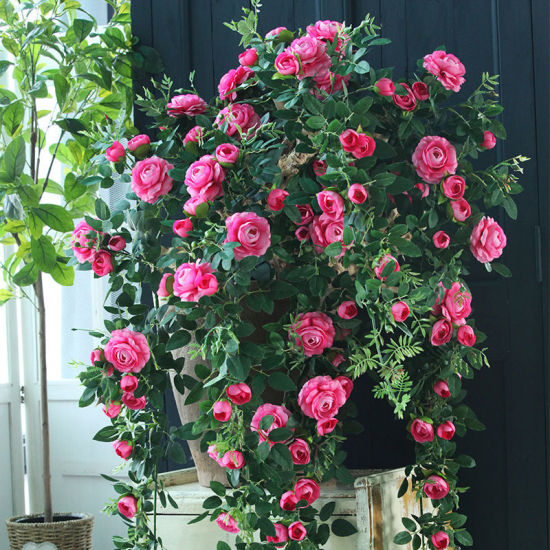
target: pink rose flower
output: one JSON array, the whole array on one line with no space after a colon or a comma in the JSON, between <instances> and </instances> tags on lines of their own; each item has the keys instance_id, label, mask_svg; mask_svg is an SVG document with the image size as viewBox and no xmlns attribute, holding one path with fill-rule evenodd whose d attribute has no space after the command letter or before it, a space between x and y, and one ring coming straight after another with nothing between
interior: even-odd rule
<instances>
[{"instance_id":1,"label":"pink rose flower","mask_svg":"<svg viewBox=\"0 0 550 550\"><path fill-rule=\"evenodd\" d=\"M102 362L102 350L100 349L95 349L91 351L90 359L91 365L94 366L96 362Z\"/></svg>"},{"instance_id":2,"label":"pink rose flower","mask_svg":"<svg viewBox=\"0 0 550 550\"><path fill-rule=\"evenodd\" d=\"M317 193L317 200L320 207L324 214L330 219L336 221L343 219L344 203L343 199L337 192L325 190Z\"/></svg>"},{"instance_id":3,"label":"pink rose flower","mask_svg":"<svg viewBox=\"0 0 550 550\"><path fill-rule=\"evenodd\" d=\"M254 415L251 422L251 430L259 433L261 442L268 440L269 434L271 431L277 428L286 427L288 421L292 413L285 407L268 403L259 406ZM264 416L273 416L273 421L271 425L268 429L260 429L259 424Z\"/></svg>"},{"instance_id":4,"label":"pink rose flower","mask_svg":"<svg viewBox=\"0 0 550 550\"><path fill-rule=\"evenodd\" d=\"M222 461L222 458L220 458L215 444L212 444L208 446L207 452L208 456L217 462L219 466L224 467L225 467Z\"/></svg>"},{"instance_id":5,"label":"pink rose flower","mask_svg":"<svg viewBox=\"0 0 550 550\"><path fill-rule=\"evenodd\" d=\"M148 135L140 134L128 141L127 147L130 152L135 152L138 148L148 146L150 145L150 139Z\"/></svg>"},{"instance_id":6,"label":"pink rose flower","mask_svg":"<svg viewBox=\"0 0 550 550\"><path fill-rule=\"evenodd\" d=\"M359 134L359 139L357 147L350 153L356 158L359 159L366 157L372 156L376 148L376 142L372 137L365 134Z\"/></svg>"},{"instance_id":7,"label":"pink rose flower","mask_svg":"<svg viewBox=\"0 0 550 550\"><path fill-rule=\"evenodd\" d=\"M335 428L339 421L335 418L327 419L318 420L316 425L316 429L319 436L323 436L332 432Z\"/></svg>"},{"instance_id":8,"label":"pink rose flower","mask_svg":"<svg viewBox=\"0 0 550 550\"><path fill-rule=\"evenodd\" d=\"M124 238L120 235L114 235L109 239L108 244L108 248L114 252L118 252L122 250L126 247L126 242Z\"/></svg>"},{"instance_id":9,"label":"pink rose flower","mask_svg":"<svg viewBox=\"0 0 550 550\"><path fill-rule=\"evenodd\" d=\"M448 384L446 380L439 380L434 383L433 391L439 396L444 399L449 399L447 398L451 397L451 393L449 389Z\"/></svg>"},{"instance_id":10,"label":"pink rose flower","mask_svg":"<svg viewBox=\"0 0 550 550\"><path fill-rule=\"evenodd\" d=\"M483 133L484 139L480 147L488 150L494 148L496 145L496 138L492 132L488 131L484 131Z\"/></svg>"},{"instance_id":11,"label":"pink rose flower","mask_svg":"<svg viewBox=\"0 0 550 550\"><path fill-rule=\"evenodd\" d=\"M90 259L92 265L92 269L97 276L102 277L110 273L113 269L113 267L110 253L104 250L94 251Z\"/></svg>"},{"instance_id":12,"label":"pink rose flower","mask_svg":"<svg viewBox=\"0 0 550 550\"><path fill-rule=\"evenodd\" d=\"M416 99L420 101L425 101L429 99L429 89L426 83L419 81L417 81L412 84L412 91Z\"/></svg>"},{"instance_id":13,"label":"pink rose flower","mask_svg":"<svg viewBox=\"0 0 550 550\"><path fill-rule=\"evenodd\" d=\"M306 478L302 478L296 482L294 489L294 493L298 500L298 501L303 500L307 501L307 505L313 504L320 496L321 491L319 486L317 482L312 479Z\"/></svg>"},{"instance_id":14,"label":"pink rose flower","mask_svg":"<svg viewBox=\"0 0 550 550\"><path fill-rule=\"evenodd\" d=\"M232 412L232 406L230 402L226 400L222 400L220 401L216 401L213 406L213 415L215 419L221 422L227 422L231 418Z\"/></svg>"},{"instance_id":15,"label":"pink rose flower","mask_svg":"<svg viewBox=\"0 0 550 550\"><path fill-rule=\"evenodd\" d=\"M417 183L416 185L415 183L415 188L419 189L421 193L421 198L425 198L429 195L430 191L430 189L429 185L422 183Z\"/></svg>"},{"instance_id":16,"label":"pink rose flower","mask_svg":"<svg viewBox=\"0 0 550 550\"><path fill-rule=\"evenodd\" d=\"M125 156L125 151L123 145L118 141L114 141L112 145L108 148L105 153L105 157L111 162L117 162Z\"/></svg>"},{"instance_id":17,"label":"pink rose flower","mask_svg":"<svg viewBox=\"0 0 550 550\"><path fill-rule=\"evenodd\" d=\"M448 198L453 200L457 200L462 198L464 194L465 190L465 180L461 176L456 175L445 178L442 182L442 187L444 195Z\"/></svg>"},{"instance_id":18,"label":"pink rose flower","mask_svg":"<svg viewBox=\"0 0 550 550\"><path fill-rule=\"evenodd\" d=\"M301 222L294 222L300 225L306 225L313 221L314 217L314 212L309 204L302 205L296 205L296 206L300 213L301 217Z\"/></svg>"},{"instance_id":19,"label":"pink rose flower","mask_svg":"<svg viewBox=\"0 0 550 550\"><path fill-rule=\"evenodd\" d=\"M137 162L132 171L132 175L131 188L138 197L144 201L152 204L160 197L168 193L172 189L173 181L167 172L175 167L164 159L153 156Z\"/></svg>"},{"instance_id":20,"label":"pink rose flower","mask_svg":"<svg viewBox=\"0 0 550 550\"><path fill-rule=\"evenodd\" d=\"M267 200L267 204L270 209L274 211L278 211L282 210L284 206L284 202L289 193L285 190L277 188L271 190L268 195Z\"/></svg>"},{"instance_id":21,"label":"pink rose flower","mask_svg":"<svg viewBox=\"0 0 550 550\"><path fill-rule=\"evenodd\" d=\"M397 322L404 322L408 317L410 313L410 309L407 303L402 301L400 301L392 305L391 310L393 318Z\"/></svg>"},{"instance_id":22,"label":"pink rose flower","mask_svg":"<svg viewBox=\"0 0 550 550\"><path fill-rule=\"evenodd\" d=\"M244 66L252 66L256 63L258 59L257 50L254 48L250 48L242 52L238 57L239 63Z\"/></svg>"},{"instance_id":23,"label":"pink rose flower","mask_svg":"<svg viewBox=\"0 0 550 550\"><path fill-rule=\"evenodd\" d=\"M474 228L470 237L470 249L473 255L479 262L484 263L490 262L501 256L503 250L507 243L507 239L505 233L496 221L492 218L484 216Z\"/></svg>"},{"instance_id":24,"label":"pink rose flower","mask_svg":"<svg viewBox=\"0 0 550 550\"><path fill-rule=\"evenodd\" d=\"M167 105L167 111L168 115L174 118L183 115L194 116L202 114L206 111L207 105L205 101L195 94L184 94L180 95L177 95L171 98Z\"/></svg>"},{"instance_id":25,"label":"pink rose flower","mask_svg":"<svg viewBox=\"0 0 550 550\"><path fill-rule=\"evenodd\" d=\"M433 425L418 418L415 418L412 423L410 429L411 434L416 442L422 444L428 442L432 442L434 439L434 430Z\"/></svg>"},{"instance_id":26,"label":"pink rose flower","mask_svg":"<svg viewBox=\"0 0 550 550\"><path fill-rule=\"evenodd\" d=\"M471 208L468 202L463 198L451 201L450 202L451 209L455 220L460 222L464 222L471 214Z\"/></svg>"},{"instance_id":27,"label":"pink rose flower","mask_svg":"<svg viewBox=\"0 0 550 550\"><path fill-rule=\"evenodd\" d=\"M339 139L343 149L346 152L351 152L356 149L359 145L360 141L359 135L354 129L348 129L340 134Z\"/></svg>"},{"instance_id":28,"label":"pink rose flower","mask_svg":"<svg viewBox=\"0 0 550 550\"><path fill-rule=\"evenodd\" d=\"M337 311L340 318L348 320L354 318L358 312L357 307L354 301L345 301L340 304Z\"/></svg>"},{"instance_id":29,"label":"pink rose flower","mask_svg":"<svg viewBox=\"0 0 550 550\"><path fill-rule=\"evenodd\" d=\"M217 160L222 166L234 164L238 160L239 156L239 148L233 144L227 143L223 143L218 146L215 151L215 156Z\"/></svg>"},{"instance_id":30,"label":"pink rose flower","mask_svg":"<svg viewBox=\"0 0 550 550\"><path fill-rule=\"evenodd\" d=\"M455 147L446 139L439 136L426 136L421 139L412 156L412 161L418 176L428 183L438 183L441 179L447 175L455 173L458 164Z\"/></svg>"},{"instance_id":31,"label":"pink rose flower","mask_svg":"<svg viewBox=\"0 0 550 550\"><path fill-rule=\"evenodd\" d=\"M237 450L227 451L222 458L221 461L224 467L233 470L241 469L245 464L244 456L241 452Z\"/></svg>"},{"instance_id":32,"label":"pink rose flower","mask_svg":"<svg viewBox=\"0 0 550 550\"><path fill-rule=\"evenodd\" d=\"M289 332L296 334L295 343L298 347L303 347L305 355L309 357L322 354L325 349L331 347L334 340L335 332L332 320L326 314L319 312L310 312L303 314L299 314L296 319Z\"/></svg>"},{"instance_id":33,"label":"pink rose flower","mask_svg":"<svg viewBox=\"0 0 550 550\"><path fill-rule=\"evenodd\" d=\"M288 535L291 540L296 541L301 541L305 539L307 535L307 531L304 525L299 521L295 521L289 525L288 530Z\"/></svg>"},{"instance_id":34,"label":"pink rose flower","mask_svg":"<svg viewBox=\"0 0 550 550\"><path fill-rule=\"evenodd\" d=\"M426 70L435 76L441 83L445 89L458 92L461 86L465 81L463 76L465 73L465 68L458 58L452 54L448 54L442 50L437 50L432 53L425 56L423 65Z\"/></svg>"},{"instance_id":35,"label":"pink rose flower","mask_svg":"<svg viewBox=\"0 0 550 550\"><path fill-rule=\"evenodd\" d=\"M302 242L309 240L310 236L310 230L309 226L301 226L295 231L295 235L298 240Z\"/></svg>"},{"instance_id":36,"label":"pink rose flower","mask_svg":"<svg viewBox=\"0 0 550 550\"><path fill-rule=\"evenodd\" d=\"M342 376L337 376L335 380L339 382L344 390L346 397L346 401L350 396L353 390L354 385L352 380L350 378L340 375Z\"/></svg>"},{"instance_id":37,"label":"pink rose flower","mask_svg":"<svg viewBox=\"0 0 550 550\"><path fill-rule=\"evenodd\" d=\"M326 174L327 168L327 164L325 161L317 160L317 159L313 161L312 165L313 171L316 176L322 176Z\"/></svg>"},{"instance_id":38,"label":"pink rose flower","mask_svg":"<svg viewBox=\"0 0 550 550\"><path fill-rule=\"evenodd\" d=\"M132 495L127 495L120 498L117 505L119 513L129 519L131 519L136 515L138 500Z\"/></svg>"},{"instance_id":39,"label":"pink rose flower","mask_svg":"<svg viewBox=\"0 0 550 550\"><path fill-rule=\"evenodd\" d=\"M190 142L198 143L200 137L200 139L202 139L204 131L202 127L197 125L190 129L187 133L183 140L183 144L185 145Z\"/></svg>"},{"instance_id":40,"label":"pink rose flower","mask_svg":"<svg viewBox=\"0 0 550 550\"><path fill-rule=\"evenodd\" d=\"M133 449L132 445L126 441L117 441L113 443L113 447L117 455L122 459L127 460L131 456Z\"/></svg>"},{"instance_id":41,"label":"pink rose flower","mask_svg":"<svg viewBox=\"0 0 550 550\"><path fill-rule=\"evenodd\" d=\"M141 398L136 398L132 392L125 392L122 396L121 400L124 405L128 408L132 410L140 410L146 407L146 396L139 397Z\"/></svg>"},{"instance_id":42,"label":"pink rose flower","mask_svg":"<svg viewBox=\"0 0 550 550\"><path fill-rule=\"evenodd\" d=\"M299 58L301 69L299 74L299 78L308 77L313 77L316 75L325 73L331 68L331 60L326 51L326 45L323 41L308 35L294 39L287 50Z\"/></svg>"},{"instance_id":43,"label":"pink rose flower","mask_svg":"<svg viewBox=\"0 0 550 550\"><path fill-rule=\"evenodd\" d=\"M228 513L220 513L216 519L216 522L220 528L229 533L236 534L240 532L236 520Z\"/></svg>"},{"instance_id":44,"label":"pink rose flower","mask_svg":"<svg viewBox=\"0 0 550 550\"><path fill-rule=\"evenodd\" d=\"M309 445L303 439L297 438L289 445L289 449L292 457L293 464L300 465L308 464L311 458Z\"/></svg>"},{"instance_id":45,"label":"pink rose flower","mask_svg":"<svg viewBox=\"0 0 550 550\"><path fill-rule=\"evenodd\" d=\"M448 546L450 541L448 535L443 531L439 531L431 536L431 541L433 546L435 550L445 550Z\"/></svg>"},{"instance_id":46,"label":"pink rose flower","mask_svg":"<svg viewBox=\"0 0 550 550\"><path fill-rule=\"evenodd\" d=\"M439 249L444 249L448 247L450 243L450 238L448 234L443 231L437 231L433 236L433 242L435 247Z\"/></svg>"},{"instance_id":47,"label":"pink rose flower","mask_svg":"<svg viewBox=\"0 0 550 550\"><path fill-rule=\"evenodd\" d=\"M281 497L279 503L282 510L289 511L293 511L296 509L296 505L298 501L298 499L295 495L293 491L286 491Z\"/></svg>"},{"instance_id":48,"label":"pink rose flower","mask_svg":"<svg viewBox=\"0 0 550 550\"><path fill-rule=\"evenodd\" d=\"M226 392L228 397L234 404L239 405L243 405L251 400L251 389L246 383L240 382L241 383L234 384L227 387Z\"/></svg>"},{"instance_id":49,"label":"pink rose flower","mask_svg":"<svg viewBox=\"0 0 550 550\"><path fill-rule=\"evenodd\" d=\"M339 53L349 40L349 36L342 32L342 23L340 22L328 20L321 20L323 21L318 21L312 26L307 26L307 34L318 39L332 43L336 40L336 46L335 50Z\"/></svg>"},{"instance_id":50,"label":"pink rose flower","mask_svg":"<svg viewBox=\"0 0 550 550\"><path fill-rule=\"evenodd\" d=\"M276 57L275 62L275 68L279 74L284 75L297 75L300 70L300 63L296 55L295 55L290 51L284 50Z\"/></svg>"},{"instance_id":51,"label":"pink rose flower","mask_svg":"<svg viewBox=\"0 0 550 550\"><path fill-rule=\"evenodd\" d=\"M164 273L159 284L159 287L156 294L160 297L169 297L173 292L174 279L174 275L170 273Z\"/></svg>"},{"instance_id":52,"label":"pink rose flower","mask_svg":"<svg viewBox=\"0 0 550 550\"><path fill-rule=\"evenodd\" d=\"M224 195L224 191L222 183L225 177L225 171L213 155L204 155L198 160L192 163L187 170L184 181L188 192L191 197L200 197L203 202L215 199Z\"/></svg>"},{"instance_id":53,"label":"pink rose flower","mask_svg":"<svg viewBox=\"0 0 550 550\"><path fill-rule=\"evenodd\" d=\"M471 347L475 344L476 340L476 336L471 326L467 325L463 325L458 328L457 334L457 338L460 344L465 345L463 346Z\"/></svg>"},{"instance_id":54,"label":"pink rose flower","mask_svg":"<svg viewBox=\"0 0 550 550\"><path fill-rule=\"evenodd\" d=\"M80 264L90 260L91 257L95 251L97 240L103 234L95 230L87 223L83 220L78 223L75 227L72 234L71 247L75 256Z\"/></svg>"},{"instance_id":55,"label":"pink rose flower","mask_svg":"<svg viewBox=\"0 0 550 550\"><path fill-rule=\"evenodd\" d=\"M317 376L307 381L300 390L298 398L298 404L305 415L316 420L324 420L334 418L347 399L346 392L339 380L333 380L329 375Z\"/></svg>"},{"instance_id":56,"label":"pink rose flower","mask_svg":"<svg viewBox=\"0 0 550 550\"><path fill-rule=\"evenodd\" d=\"M103 411L110 419L117 417L121 410L121 406L120 403L111 402L108 407L104 406L103 407Z\"/></svg>"},{"instance_id":57,"label":"pink rose flower","mask_svg":"<svg viewBox=\"0 0 550 550\"><path fill-rule=\"evenodd\" d=\"M379 95L384 96L392 96L395 92L395 86L392 80L388 78L380 78L375 84L374 89Z\"/></svg>"},{"instance_id":58,"label":"pink rose flower","mask_svg":"<svg viewBox=\"0 0 550 550\"><path fill-rule=\"evenodd\" d=\"M384 282L387 278L387 276L382 276L382 273L389 262L393 261L395 263L395 267L393 271L396 272L400 271L400 266L395 257L391 255L387 254L377 261L374 270L377 277Z\"/></svg>"},{"instance_id":59,"label":"pink rose flower","mask_svg":"<svg viewBox=\"0 0 550 550\"><path fill-rule=\"evenodd\" d=\"M347 194L350 201L355 204L362 204L366 201L367 197L367 191L364 186L358 183L355 183L350 186Z\"/></svg>"},{"instance_id":60,"label":"pink rose flower","mask_svg":"<svg viewBox=\"0 0 550 550\"><path fill-rule=\"evenodd\" d=\"M192 221L188 218L178 220L174 221L172 229L175 234L182 238L188 237L189 231L193 230L193 225Z\"/></svg>"},{"instance_id":61,"label":"pink rose flower","mask_svg":"<svg viewBox=\"0 0 550 550\"><path fill-rule=\"evenodd\" d=\"M444 423L438 426L437 431L437 435L442 439L447 440L451 440L455 433L456 429L454 425L451 421L445 421Z\"/></svg>"},{"instance_id":62,"label":"pink rose flower","mask_svg":"<svg viewBox=\"0 0 550 550\"><path fill-rule=\"evenodd\" d=\"M427 478L424 487L424 492L427 497L433 500L439 500L444 498L448 494L449 490L449 486L446 480L441 477L437 475L432 475Z\"/></svg>"},{"instance_id":63,"label":"pink rose flower","mask_svg":"<svg viewBox=\"0 0 550 550\"><path fill-rule=\"evenodd\" d=\"M332 365L335 367L337 367L345 361L343 354L339 353L334 356L334 357L331 361Z\"/></svg>"},{"instance_id":64,"label":"pink rose flower","mask_svg":"<svg viewBox=\"0 0 550 550\"><path fill-rule=\"evenodd\" d=\"M283 26L280 26L275 28L268 32L265 36L266 39L272 39L278 36L282 31L287 30L287 28Z\"/></svg>"},{"instance_id":65,"label":"pink rose flower","mask_svg":"<svg viewBox=\"0 0 550 550\"><path fill-rule=\"evenodd\" d=\"M288 531L286 526L280 523L274 523L276 534L275 536L266 536L266 541L269 543L273 543L277 547L281 547L285 545L288 540Z\"/></svg>"},{"instance_id":66,"label":"pink rose flower","mask_svg":"<svg viewBox=\"0 0 550 550\"><path fill-rule=\"evenodd\" d=\"M451 339L453 333L453 329L452 325L450 321L446 319L441 319L436 321L432 327L431 340L432 345L439 346L448 343Z\"/></svg>"},{"instance_id":67,"label":"pink rose flower","mask_svg":"<svg viewBox=\"0 0 550 550\"><path fill-rule=\"evenodd\" d=\"M110 366L108 366L106 370L103 374L104 376L108 376L109 377L113 375L114 371L114 367Z\"/></svg>"},{"instance_id":68,"label":"pink rose flower","mask_svg":"<svg viewBox=\"0 0 550 550\"><path fill-rule=\"evenodd\" d=\"M195 216L197 207L203 204L208 202L208 201L199 196L195 196L197 197L192 197L184 203L184 209L185 213L191 216Z\"/></svg>"},{"instance_id":69,"label":"pink rose flower","mask_svg":"<svg viewBox=\"0 0 550 550\"><path fill-rule=\"evenodd\" d=\"M251 131L255 131L260 125L260 118L255 112L252 106L248 104L235 103L228 106L220 111L216 119L216 124L221 125L227 122L227 128L225 131L228 136L232 136L236 134L236 139L241 139L243 135L247 135Z\"/></svg>"},{"instance_id":70,"label":"pink rose flower","mask_svg":"<svg viewBox=\"0 0 550 550\"><path fill-rule=\"evenodd\" d=\"M174 275L173 292L177 296L183 301L188 302L197 302L201 297L211 295L216 293L218 289L218 282L210 263L198 260L194 263L184 263L177 268Z\"/></svg>"},{"instance_id":71,"label":"pink rose flower","mask_svg":"<svg viewBox=\"0 0 550 550\"><path fill-rule=\"evenodd\" d=\"M113 365L116 370L125 373L137 373L141 371L148 361L150 357L150 350L145 335L126 328L113 330L111 336L104 349L104 355L106 360Z\"/></svg>"},{"instance_id":72,"label":"pink rose flower","mask_svg":"<svg viewBox=\"0 0 550 550\"><path fill-rule=\"evenodd\" d=\"M444 317L455 325L460 326L465 324L465 320L471 313L471 295L468 291L464 289L460 283L454 282L449 290L447 290L444 298L441 304L441 310Z\"/></svg>"},{"instance_id":73,"label":"pink rose flower","mask_svg":"<svg viewBox=\"0 0 550 550\"><path fill-rule=\"evenodd\" d=\"M238 212L226 219L225 223L227 230L227 236L223 243L230 242L237 242L241 244L233 249L235 259L239 261L248 256L263 256L271 244L271 235L269 223L265 218L259 216L253 212Z\"/></svg>"},{"instance_id":74,"label":"pink rose flower","mask_svg":"<svg viewBox=\"0 0 550 550\"><path fill-rule=\"evenodd\" d=\"M124 375L121 379L120 383L120 387L123 392L133 392L137 389L139 384L138 382L138 378L130 374L128 375Z\"/></svg>"},{"instance_id":75,"label":"pink rose flower","mask_svg":"<svg viewBox=\"0 0 550 550\"><path fill-rule=\"evenodd\" d=\"M312 224L310 230L312 241L316 248L316 252L320 253L330 244L334 242L341 242L343 238L343 218L335 221L325 214L320 215L322 216L315 216Z\"/></svg>"},{"instance_id":76,"label":"pink rose flower","mask_svg":"<svg viewBox=\"0 0 550 550\"><path fill-rule=\"evenodd\" d=\"M411 111L415 109L417 105L416 98L414 94L408 85L404 83L399 83L406 90L406 95L400 95L399 93L395 93L392 97L394 104L400 108L405 111Z\"/></svg>"},{"instance_id":77,"label":"pink rose flower","mask_svg":"<svg viewBox=\"0 0 550 550\"><path fill-rule=\"evenodd\" d=\"M229 70L226 74L222 76L218 85L219 98L223 100L235 101L237 98L236 88L249 79L254 76L254 72L247 66L240 65L238 68Z\"/></svg>"}]
</instances>

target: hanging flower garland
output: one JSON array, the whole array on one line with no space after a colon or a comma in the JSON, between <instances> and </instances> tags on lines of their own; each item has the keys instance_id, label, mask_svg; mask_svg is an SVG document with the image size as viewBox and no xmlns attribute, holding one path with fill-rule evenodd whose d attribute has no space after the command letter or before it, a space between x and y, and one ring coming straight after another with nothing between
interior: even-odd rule
<instances>
[{"instance_id":1,"label":"hanging flower garland","mask_svg":"<svg viewBox=\"0 0 550 550\"><path fill-rule=\"evenodd\" d=\"M161 131L154 143L147 135L129 136L124 128L104 128L97 143L107 153L97 163L103 186L130 184L132 190L110 210L100 198L96 202L97 219L86 218L74 231L74 260L109 280L110 293L117 293L103 332L91 333L102 339L81 379L85 387L81 406L98 401L111 421L95 438L113 442L114 451L129 464L130 484L111 478L119 497L107 508L122 515L129 527L128 539L116 538L116 548L135 548L157 540L156 509L172 498L158 482L158 461L166 456L184 462L181 440L200 439L202 450L227 471L228 487L214 481L202 515L237 537L237 549L256 548L258 539L281 548L318 548L328 541L333 503L316 510L323 480L351 481L341 443L357 427L352 381L367 371L378 380L373 395L389 400L398 418L407 418L410 436L416 443L416 464L407 467L400 497L409 489L432 501L433 511L402 520L407 530L395 534L395 543L438 549L473 543L464 526L466 517L456 511L461 491L458 470L475 465L471 457L455 454L455 437L484 427L464 401L463 383L488 362L478 346L485 338L470 316L475 302L463 276L463 263L474 259L506 277L510 271L499 262L507 239L499 224L480 209L501 206L514 219L516 211L512 195L522 190L515 175L521 171L519 156L486 168L471 162L505 136L495 92L496 78L484 74L481 85L460 104L453 98L465 82L466 69L456 56L439 49L420 59L415 79L396 82L390 69L373 69L366 60L372 47L387 44L369 17L356 29L331 21L319 21L297 35L281 26L262 37L256 33L257 6L233 27L243 35L239 66L220 78L219 97L208 104L192 89L173 95L169 78L137 101ZM190 404L201 401L197 422L179 427L169 426L163 407L163 395L171 382ZM185 362L170 353L185 345L200 362L192 376L181 373ZM344 536L355 531L344 519L332 523L333 534ZM146 289L154 290L154 303L147 304Z\"/></svg>"}]
</instances>

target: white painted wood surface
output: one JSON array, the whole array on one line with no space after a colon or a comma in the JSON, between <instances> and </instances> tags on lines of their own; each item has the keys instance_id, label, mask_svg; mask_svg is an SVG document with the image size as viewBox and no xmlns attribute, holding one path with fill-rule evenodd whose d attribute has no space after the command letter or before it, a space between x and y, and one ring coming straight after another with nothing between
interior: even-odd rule
<instances>
[{"instance_id":1,"label":"white painted wood surface","mask_svg":"<svg viewBox=\"0 0 550 550\"><path fill-rule=\"evenodd\" d=\"M334 518L343 517L358 527L358 535L342 538L332 535L324 549L331 550L404 550L407 546L397 546L393 544L393 538L396 533L404 529L401 522L401 516L419 512L419 507L411 493L407 494L404 499L397 499L397 492L404 476L403 469L386 471L373 471L356 478L355 488L348 486L339 486L333 482L321 486L321 498L314 504L318 509L331 500L336 502ZM216 525L207 519L195 524L188 525L189 521L203 512L202 503L213 492L198 484L195 469L188 469L163 475L164 484L179 508L168 506L160 510L157 520L157 529L167 550L215 550L217 541L222 540L230 544L235 541L235 536L225 532Z\"/></svg>"}]
</instances>

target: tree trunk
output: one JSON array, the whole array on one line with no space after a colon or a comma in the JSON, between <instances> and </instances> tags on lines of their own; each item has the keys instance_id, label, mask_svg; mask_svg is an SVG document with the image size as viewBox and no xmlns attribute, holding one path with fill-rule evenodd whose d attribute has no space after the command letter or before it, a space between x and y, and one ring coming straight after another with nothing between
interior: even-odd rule
<instances>
[{"instance_id":1,"label":"tree trunk","mask_svg":"<svg viewBox=\"0 0 550 550\"><path fill-rule=\"evenodd\" d=\"M37 301L39 324L39 353L41 401L42 436L43 472L44 508L44 521L50 524L53 520L51 485L50 452L49 429L48 402L48 392L47 385L48 381L47 372L46 343L46 327L44 295L42 278L42 274L39 270L37 282L33 284L34 290Z\"/></svg>"}]
</instances>

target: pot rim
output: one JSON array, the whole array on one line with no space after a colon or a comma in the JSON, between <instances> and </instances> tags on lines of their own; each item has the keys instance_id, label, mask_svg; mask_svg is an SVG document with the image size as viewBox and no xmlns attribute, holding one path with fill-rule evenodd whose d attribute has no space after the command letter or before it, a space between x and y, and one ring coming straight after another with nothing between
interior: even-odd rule
<instances>
[{"instance_id":1,"label":"pot rim","mask_svg":"<svg viewBox=\"0 0 550 550\"><path fill-rule=\"evenodd\" d=\"M17 527L21 529L30 528L36 529L36 528L41 526L45 527L56 526L63 527L69 525L73 526L88 522L93 519L93 515L88 513L66 512L58 512L53 514L54 517L70 517L71 519L64 521L55 521L47 523L43 521L32 522L27 521L23 523L21 520L26 520L36 518L44 518L44 514L25 514L11 517L6 520L6 524L11 527Z\"/></svg>"}]
</instances>

